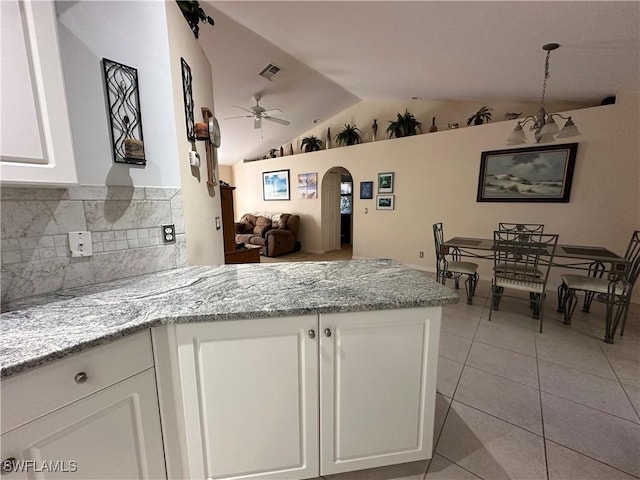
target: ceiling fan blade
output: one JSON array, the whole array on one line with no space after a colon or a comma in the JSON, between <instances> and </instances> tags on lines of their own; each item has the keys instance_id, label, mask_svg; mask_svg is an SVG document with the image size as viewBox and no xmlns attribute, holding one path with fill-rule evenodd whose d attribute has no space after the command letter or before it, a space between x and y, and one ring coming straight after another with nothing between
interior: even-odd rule
<instances>
[{"instance_id":1,"label":"ceiling fan blade","mask_svg":"<svg viewBox=\"0 0 640 480\"><path fill-rule=\"evenodd\" d=\"M254 120L254 129L258 129L261 128L261 117L255 117Z\"/></svg>"},{"instance_id":2,"label":"ceiling fan blade","mask_svg":"<svg viewBox=\"0 0 640 480\"><path fill-rule=\"evenodd\" d=\"M234 108L238 108L243 110L249 113L253 114L254 113L250 110L244 107L233 105Z\"/></svg>"},{"instance_id":3,"label":"ceiling fan blade","mask_svg":"<svg viewBox=\"0 0 640 480\"><path fill-rule=\"evenodd\" d=\"M275 108L276 109L271 109L263 111L262 114L264 116L281 115L282 113L283 112L279 109Z\"/></svg>"},{"instance_id":4,"label":"ceiling fan blade","mask_svg":"<svg viewBox=\"0 0 640 480\"><path fill-rule=\"evenodd\" d=\"M243 116L226 117L223 119L225 120L241 118L249 118L254 116L252 115L241 115Z\"/></svg>"},{"instance_id":5,"label":"ceiling fan blade","mask_svg":"<svg viewBox=\"0 0 640 480\"><path fill-rule=\"evenodd\" d=\"M281 124L281 125L285 125L285 126L290 124L290 122L285 120L272 117L268 116L263 116L262 118L266 119L266 120Z\"/></svg>"}]
</instances>

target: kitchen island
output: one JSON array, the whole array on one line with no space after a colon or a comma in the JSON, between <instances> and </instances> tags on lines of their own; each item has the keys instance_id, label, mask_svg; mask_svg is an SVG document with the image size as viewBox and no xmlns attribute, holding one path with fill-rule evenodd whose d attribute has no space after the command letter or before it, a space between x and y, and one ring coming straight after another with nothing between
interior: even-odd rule
<instances>
[{"instance_id":1,"label":"kitchen island","mask_svg":"<svg viewBox=\"0 0 640 480\"><path fill-rule=\"evenodd\" d=\"M29 431L29 427L145 374L154 380L158 391L148 392L159 403L166 468L138 468L138 477L183 478L304 478L430 457L441 306L458 302L458 295L420 273L391 260L357 260L353 261L205 267L190 267L51 294L9 304L3 316L0 346L3 387L3 457L26 458L36 451L19 447L31 435L43 435L43 427ZM99 364L113 363L113 378L91 388L91 379L100 376L83 370L73 375L74 387L87 390L62 401L63 409L48 405L19 405L27 392L34 395L68 363L71 372L81 358L100 356ZM151 419L141 419L133 437L135 465L150 463L150 447L141 445L160 431ZM6 412L17 413L18 420L5 422ZM135 419L142 409L137 407L126 414ZM113 452L103 451L97 457L106 458ZM114 372L129 368L126 374Z\"/></svg>"}]
</instances>

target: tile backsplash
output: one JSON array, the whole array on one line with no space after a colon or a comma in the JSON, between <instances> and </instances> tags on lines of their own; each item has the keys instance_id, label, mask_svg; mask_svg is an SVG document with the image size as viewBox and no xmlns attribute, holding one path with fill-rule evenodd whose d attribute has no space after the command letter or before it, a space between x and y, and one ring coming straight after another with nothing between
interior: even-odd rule
<instances>
[{"instance_id":1,"label":"tile backsplash","mask_svg":"<svg viewBox=\"0 0 640 480\"><path fill-rule=\"evenodd\" d=\"M4 187L0 190L1 200L1 281L2 303L37 294L55 291L60 289L87 285L186 266L186 244L181 190L175 188L74 186L67 188L24 188ZM68 240L69 231L91 231L93 255L89 257L71 257ZM162 244L161 225L175 224L176 244Z\"/></svg>"}]
</instances>

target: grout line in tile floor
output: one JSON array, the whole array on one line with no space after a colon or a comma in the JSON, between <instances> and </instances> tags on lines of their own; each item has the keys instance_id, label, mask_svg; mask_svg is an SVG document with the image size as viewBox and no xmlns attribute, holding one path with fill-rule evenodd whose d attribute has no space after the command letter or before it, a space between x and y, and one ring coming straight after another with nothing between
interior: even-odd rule
<instances>
[{"instance_id":1,"label":"grout line in tile floor","mask_svg":"<svg viewBox=\"0 0 640 480\"><path fill-rule=\"evenodd\" d=\"M536 369L538 384L538 394L540 410L540 415L542 432L542 436L544 452L544 457L546 473L548 480L550 478L549 467L549 457L547 447L547 439L545 433L544 411L542 399L542 391L543 393L540 377L540 367L538 353L538 344L534 333L534 349L536 361Z\"/></svg>"}]
</instances>

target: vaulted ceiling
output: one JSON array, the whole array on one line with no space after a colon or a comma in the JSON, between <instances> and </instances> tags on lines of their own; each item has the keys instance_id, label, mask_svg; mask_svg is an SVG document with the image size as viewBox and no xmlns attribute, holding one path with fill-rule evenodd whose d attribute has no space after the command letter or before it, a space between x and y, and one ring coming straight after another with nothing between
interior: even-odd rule
<instances>
[{"instance_id":1,"label":"vaulted ceiling","mask_svg":"<svg viewBox=\"0 0 640 480\"><path fill-rule=\"evenodd\" d=\"M218 154L220 163L227 164L263 156L271 147L285 144L312 128L314 118L323 122L361 100L396 100L409 102L412 96L441 101L513 101L534 102L540 100L544 62L543 43L556 42L562 46L551 54L551 76L546 98L557 100L598 103L603 97L640 90L640 2L596 1L504 1L373 1L200 1L201 5L215 20L214 28L202 23L199 41L213 67L215 114L219 121L223 138ZM224 119L245 114L238 106L249 108L254 104L252 95L262 93L261 106L281 109L280 118L290 121L288 126L266 121L256 131L252 118ZM283 70L270 81L257 74L271 62Z\"/></svg>"}]
</instances>

